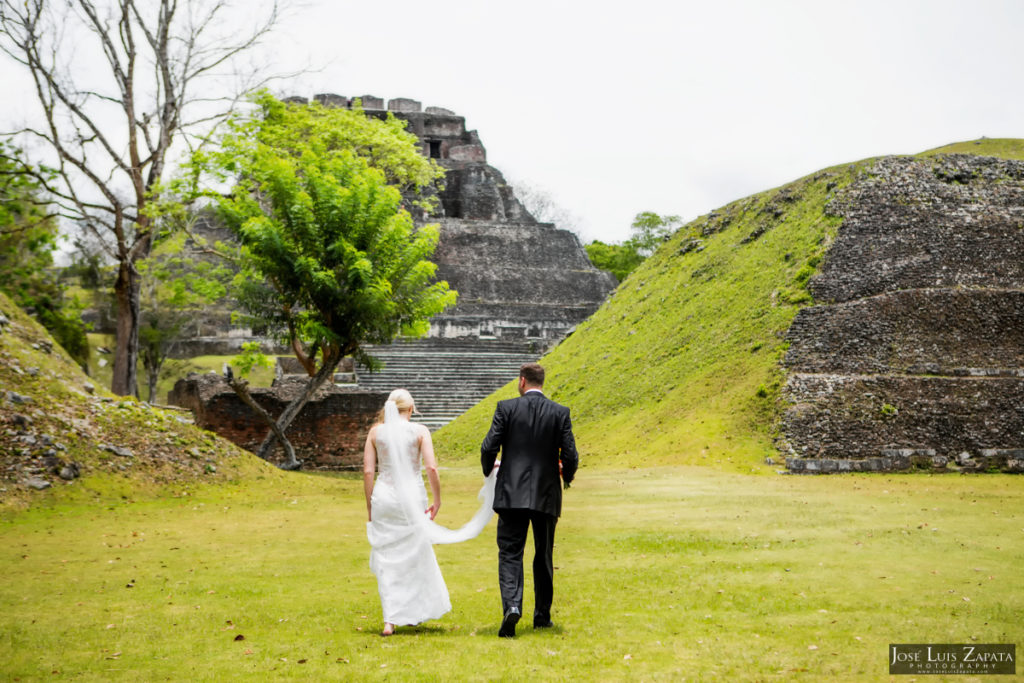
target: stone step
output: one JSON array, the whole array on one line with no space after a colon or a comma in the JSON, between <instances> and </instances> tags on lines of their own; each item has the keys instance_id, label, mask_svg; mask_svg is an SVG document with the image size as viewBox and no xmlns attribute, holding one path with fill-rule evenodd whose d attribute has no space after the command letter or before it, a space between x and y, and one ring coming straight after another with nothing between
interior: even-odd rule
<instances>
[{"instance_id":1,"label":"stone step","mask_svg":"<svg viewBox=\"0 0 1024 683\"><path fill-rule=\"evenodd\" d=\"M498 389L516 379L520 365L537 359L535 344L526 341L445 339L403 340L388 346L376 346L368 351L383 364L383 368L371 374L365 367L357 367L356 373L360 387L386 392L399 387L410 390L422 415L416 419L433 430L443 426Z\"/></svg>"},{"instance_id":2,"label":"stone step","mask_svg":"<svg viewBox=\"0 0 1024 683\"><path fill-rule=\"evenodd\" d=\"M1024 377L949 377L862 375L856 376L796 373L787 382L783 395L791 404L783 416L783 429L792 457L818 459L856 459L884 457L884 452L910 448L948 458L964 452L972 453L987 449L1015 449L1024 433Z\"/></svg>"}]
</instances>

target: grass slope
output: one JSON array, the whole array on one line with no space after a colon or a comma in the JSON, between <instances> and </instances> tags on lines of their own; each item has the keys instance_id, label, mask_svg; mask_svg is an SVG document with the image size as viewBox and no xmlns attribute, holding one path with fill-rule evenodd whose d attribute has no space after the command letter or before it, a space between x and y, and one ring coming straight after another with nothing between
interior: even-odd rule
<instances>
[{"instance_id":1,"label":"grass slope","mask_svg":"<svg viewBox=\"0 0 1024 683\"><path fill-rule=\"evenodd\" d=\"M525 619L514 642L496 638L500 615L493 522L473 541L436 550L451 595L454 613L386 639L377 635L382 625L375 580L369 570L360 477L290 473L286 478L196 487L191 495L145 501L39 508L0 520L0 679L106 681L346 680L559 681L680 680L763 681L801 677L817 681L888 681L887 645L894 642L1019 643L1024 639L1024 592L1015 588L1024 554L1019 476L938 476L750 477L699 467L591 471L569 490L557 534L554 630L536 633ZM470 516L480 475L468 468L442 473L446 501L440 520L455 527ZM532 578L528 568L524 608L532 610Z\"/></svg>"},{"instance_id":2,"label":"grass slope","mask_svg":"<svg viewBox=\"0 0 1024 683\"><path fill-rule=\"evenodd\" d=\"M570 407L584 464L639 467L676 464L708 465L734 472L774 472L777 466L764 464L767 456L779 461L772 439L780 408L778 397L783 376L779 363L787 348L783 337L800 307L811 302L805 287L836 232L839 219L825 215L826 202L871 165L871 160L828 169L783 186L732 203L683 227L616 290L603 307L542 360L548 371L547 394ZM513 382L436 434L439 453L458 462L474 460L497 400L515 395ZM999 139L958 143L921 154L968 153L1024 159L1024 140Z\"/></svg>"},{"instance_id":3,"label":"grass slope","mask_svg":"<svg viewBox=\"0 0 1024 683\"><path fill-rule=\"evenodd\" d=\"M185 490L198 480L229 481L252 476L277 477L277 470L226 441L191 424L181 413L152 408L131 398L116 397L87 377L41 326L0 293L0 310L11 322L0 331L0 461L0 510L21 508L34 504L86 499L104 501ZM81 478L63 481L55 472L71 462L80 466ZM42 491L30 490L25 483L31 477L47 480L52 487ZM108 445L130 450L132 456L116 455L103 446Z\"/></svg>"}]
</instances>

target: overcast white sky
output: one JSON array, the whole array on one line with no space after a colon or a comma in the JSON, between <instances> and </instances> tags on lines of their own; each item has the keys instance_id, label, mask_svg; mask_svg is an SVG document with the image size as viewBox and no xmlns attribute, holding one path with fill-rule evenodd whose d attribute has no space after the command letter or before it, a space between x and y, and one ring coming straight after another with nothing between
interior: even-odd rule
<instances>
[{"instance_id":1,"label":"overcast white sky","mask_svg":"<svg viewBox=\"0 0 1024 683\"><path fill-rule=\"evenodd\" d=\"M270 47L274 67L287 71L308 64L322 67L282 89L280 94L408 97L464 115L469 128L478 130L491 162L509 178L543 188L578 218L584 239L624 240L633 216L643 209L693 218L735 199L776 186L831 165L881 154L913 153L951 142L982 137L1024 137L1024 1L1016 0L675 0L592 1L530 0L502 3L479 0L309 0L285 21Z\"/></svg>"}]
</instances>

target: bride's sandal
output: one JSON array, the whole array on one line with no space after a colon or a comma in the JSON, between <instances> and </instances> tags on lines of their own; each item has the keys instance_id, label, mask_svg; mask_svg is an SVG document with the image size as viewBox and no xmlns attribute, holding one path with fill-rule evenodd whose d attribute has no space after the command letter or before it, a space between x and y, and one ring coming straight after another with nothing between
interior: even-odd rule
<instances>
[{"instance_id":1,"label":"bride's sandal","mask_svg":"<svg viewBox=\"0 0 1024 683\"><path fill-rule=\"evenodd\" d=\"M395 626L390 623L385 623L384 628L381 633L382 636L389 636L395 633Z\"/></svg>"}]
</instances>

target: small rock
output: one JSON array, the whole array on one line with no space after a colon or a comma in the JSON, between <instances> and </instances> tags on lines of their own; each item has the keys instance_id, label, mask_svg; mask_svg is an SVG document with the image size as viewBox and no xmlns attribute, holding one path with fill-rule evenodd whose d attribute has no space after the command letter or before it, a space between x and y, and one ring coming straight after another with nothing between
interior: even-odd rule
<instances>
[{"instance_id":1,"label":"small rock","mask_svg":"<svg viewBox=\"0 0 1024 683\"><path fill-rule=\"evenodd\" d=\"M38 367L30 367L32 368L28 368L27 372L30 376L34 377L38 376L40 371Z\"/></svg>"},{"instance_id":2,"label":"small rock","mask_svg":"<svg viewBox=\"0 0 1024 683\"><path fill-rule=\"evenodd\" d=\"M95 386L88 382L83 383L83 388L87 393L92 394L95 392Z\"/></svg>"},{"instance_id":3,"label":"small rock","mask_svg":"<svg viewBox=\"0 0 1024 683\"><path fill-rule=\"evenodd\" d=\"M58 474L60 478L65 480L70 481L80 476L80 466L76 463L72 462L65 465Z\"/></svg>"},{"instance_id":4,"label":"small rock","mask_svg":"<svg viewBox=\"0 0 1024 683\"><path fill-rule=\"evenodd\" d=\"M22 405L32 403L34 400L30 397L24 396L17 393L9 390L7 393L7 399L12 403L18 405Z\"/></svg>"},{"instance_id":5,"label":"small rock","mask_svg":"<svg viewBox=\"0 0 1024 683\"><path fill-rule=\"evenodd\" d=\"M40 478L36 477L32 477L26 480L25 485L30 488L36 490L44 490L51 487L50 482Z\"/></svg>"},{"instance_id":6,"label":"small rock","mask_svg":"<svg viewBox=\"0 0 1024 683\"><path fill-rule=\"evenodd\" d=\"M109 444L101 444L100 447L104 450L121 457L134 457L133 453L130 449L119 447Z\"/></svg>"},{"instance_id":7,"label":"small rock","mask_svg":"<svg viewBox=\"0 0 1024 683\"><path fill-rule=\"evenodd\" d=\"M24 427L30 426L33 422L32 418L28 416L16 413L12 415L11 421L15 426Z\"/></svg>"}]
</instances>

